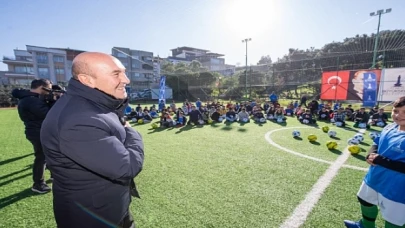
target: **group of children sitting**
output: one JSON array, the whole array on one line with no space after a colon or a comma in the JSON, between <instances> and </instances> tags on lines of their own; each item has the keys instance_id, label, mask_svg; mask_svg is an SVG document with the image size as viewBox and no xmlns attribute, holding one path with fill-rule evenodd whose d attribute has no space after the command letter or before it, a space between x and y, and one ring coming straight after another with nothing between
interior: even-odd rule
<instances>
[{"instance_id":1,"label":"group of children sitting","mask_svg":"<svg viewBox=\"0 0 405 228\"><path fill-rule=\"evenodd\" d=\"M207 102L204 106L199 98L194 104L186 100L181 107L177 107L174 101L167 107L162 100L158 105L158 110L154 104L149 108L142 109L140 103L135 109L127 110L126 117L133 121L147 123L156 118L160 118L159 122L161 127L170 127L188 125L201 125L214 122L236 122L247 123L252 120L256 123L264 123L268 120L280 123L285 123L287 119L286 116L296 116L299 121L304 124L314 124L318 121L325 121L334 123L337 126L345 126L347 121L351 120L355 122L354 127L365 128L374 125L384 127L387 123L387 117L383 109L372 109L373 113L366 113L364 107L355 112L350 105L345 109L336 105L333 109L325 104L320 104L317 110L312 107L305 109L292 102L284 109L277 101L270 102L266 102L262 105L254 101L233 104L230 102L226 104L218 102Z\"/></svg>"},{"instance_id":2,"label":"group of children sitting","mask_svg":"<svg viewBox=\"0 0 405 228\"><path fill-rule=\"evenodd\" d=\"M383 127L387 125L388 118L383 109L378 109L378 107L374 107L367 113L365 108L363 107L355 111L350 104L345 109L341 105L337 105L332 109L329 105L321 104L320 109L317 113L317 119L320 121L324 121L333 123L337 126L341 126L342 127L346 126L346 121L354 121L353 127L358 128L370 128L370 126L376 126ZM306 116L311 114L310 110L302 111L299 106L296 110L297 116L302 116L301 113L307 113Z\"/></svg>"}]
</instances>

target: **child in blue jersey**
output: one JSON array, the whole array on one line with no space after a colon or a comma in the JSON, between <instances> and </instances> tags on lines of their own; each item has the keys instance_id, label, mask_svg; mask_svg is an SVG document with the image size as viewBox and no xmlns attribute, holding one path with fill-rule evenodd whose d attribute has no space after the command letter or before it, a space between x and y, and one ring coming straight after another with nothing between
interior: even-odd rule
<instances>
[{"instance_id":1,"label":"child in blue jersey","mask_svg":"<svg viewBox=\"0 0 405 228\"><path fill-rule=\"evenodd\" d=\"M158 118L159 116L155 108L152 108L150 112L151 117L154 118Z\"/></svg>"},{"instance_id":2,"label":"child in blue jersey","mask_svg":"<svg viewBox=\"0 0 405 228\"><path fill-rule=\"evenodd\" d=\"M361 206L361 211L363 216L361 220L356 222L344 220L346 227L351 228L374 228L376 219L378 212L378 206L385 221L385 228L399 228L405 226L405 95L393 102L392 118L394 123L386 126L381 133L381 135L374 140L374 144L366 158L371 167L365 177L357 195Z\"/></svg>"}]
</instances>

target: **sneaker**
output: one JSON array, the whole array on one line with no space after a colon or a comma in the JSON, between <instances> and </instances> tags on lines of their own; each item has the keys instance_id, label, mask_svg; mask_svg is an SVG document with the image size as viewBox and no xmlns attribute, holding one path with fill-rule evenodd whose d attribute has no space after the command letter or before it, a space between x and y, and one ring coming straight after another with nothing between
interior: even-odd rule
<instances>
[{"instance_id":1,"label":"sneaker","mask_svg":"<svg viewBox=\"0 0 405 228\"><path fill-rule=\"evenodd\" d=\"M31 190L34 192L38 193L43 194L47 193L51 191L51 188L47 185L44 183L40 183L42 184L34 184Z\"/></svg>"},{"instance_id":2,"label":"sneaker","mask_svg":"<svg viewBox=\"0 0 405 228\"><path fill-rule=\"evenodd\" d=\"M344 223L347 228L364 228L362 224L361 225L361 220L357 221L344 220Z\"/></svg>"}]
</instances>

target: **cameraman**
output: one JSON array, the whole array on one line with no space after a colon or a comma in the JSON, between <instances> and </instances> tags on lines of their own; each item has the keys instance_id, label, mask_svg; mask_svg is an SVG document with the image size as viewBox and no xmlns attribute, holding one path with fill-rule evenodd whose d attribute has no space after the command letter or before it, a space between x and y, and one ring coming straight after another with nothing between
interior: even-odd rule
<instances>
[{"instance_id":1,"label":"cameraman","mask_svg":"<svg viewBox=\"0 0 405 228\"><path fill-rule=\"evenodd\" d=\"M65 93L65 89L62 87L58 85L52 85L51 89L47 88L42 88L48 93L41 96L39 97L43 97L43 98L50 108L54 105L57 100Z\"/></svg>"},{"instance_id":2,"label":"cameraman","mask_svg":"<svg viewBox=\"0 0 405 228\"><path fill-rule=\"evenodd\" d=\"M34 148L34 153L35 157L33 167L33 179L34 183L32 187L32 191L43 194L51 191L51 188L44 182L45 157L43 151L40 136L41 125L50 109L50 106L44 98L48 95L52 88L52 85L50 81L45 79L36 79L31 82L31 90L19 89L14 89L12 92L12 96L19 99L18 107L18 111L20 118L24 123L25 127L25 132L26 138L30 141Z\"/></svg>"}]
</instances>

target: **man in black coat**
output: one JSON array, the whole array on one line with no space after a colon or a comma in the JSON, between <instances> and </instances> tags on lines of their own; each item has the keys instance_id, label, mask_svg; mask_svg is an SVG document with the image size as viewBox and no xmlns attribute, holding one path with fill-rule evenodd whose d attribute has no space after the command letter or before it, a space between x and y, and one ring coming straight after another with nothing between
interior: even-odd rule
<instances>
[{"instance_id":1,"label":"man in black coat","mask_svg":"<svg viewBox=\"0 0 405 228\"><path fill-rule=\"evenodd\" d=\"M50 108L49 104L45 100L44 98L52 87L51 81L44 79L36 79L31 82L31 90L19 89L15 89L11 92L14 97L19 99L18 107L18 111L20 118L24 123L25 127L25 133L26 137L31 143L33 145L35 157L33 167L33 182L32 191L43 194L51 191L51 188L46 184L44 180L45 158L40 139L40 132L42 124Z\"/></svg>"},{"instance_id":2,"label":"man in black coat","mask_svg":"<svg viewBox=\"0 0 405 228\"><path fill-rule=\"evenodd\" d=\"M84 227L89 228L120 227L135 227L129 208L131 201L131 194L136 190L133 179L142 170L144 157L144 147L141 135L126 122L123 116L128 101L125 86L130 83L125 73L125 68L119 60L107 54L86 52L77 56L73 62L72 71L73 77L70 81L66 92L53 107L44 122L41 134L41 138L48 166L53 175L53 204L56 223L59 228L71 228Z\"/></svg>"}]
</instances>

